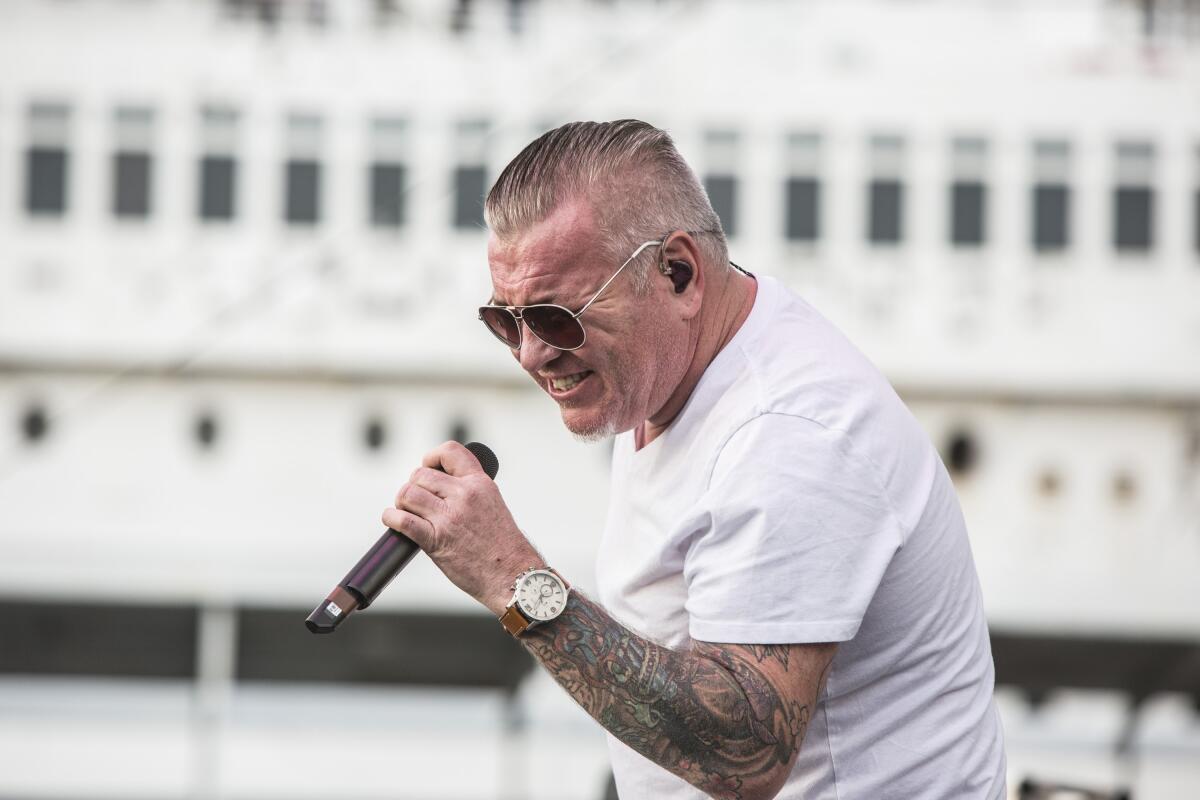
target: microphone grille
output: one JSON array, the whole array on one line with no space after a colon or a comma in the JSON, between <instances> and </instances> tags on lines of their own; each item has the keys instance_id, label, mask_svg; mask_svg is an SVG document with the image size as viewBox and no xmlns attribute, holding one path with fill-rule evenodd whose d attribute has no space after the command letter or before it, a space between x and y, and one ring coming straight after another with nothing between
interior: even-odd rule
<instances>
[{"instance_id":1,"label":"microphone grille","mask_svg":"<svg viewBox=\"0 0 1200 800\"><path fill-rule=\"evenodd\" d=\"M499 461L497 457L489 447L479 442L470 442L464 446L477 458L486 474L494 480L498 472Z\"/></svg>"}]
</instances>

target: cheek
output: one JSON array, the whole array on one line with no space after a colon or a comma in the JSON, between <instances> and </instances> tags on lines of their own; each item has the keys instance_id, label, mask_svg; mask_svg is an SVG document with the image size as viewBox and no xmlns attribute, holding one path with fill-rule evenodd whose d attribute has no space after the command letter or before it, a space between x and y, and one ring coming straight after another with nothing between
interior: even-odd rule
<instances>
[{"instance_id":1,"label":"cheek","mask_svg":"<svg viewBox=\"0 0 1200 800\"><path fill-rule=\"evenodd\" d=\"M590 338L589 343L595 342L596 348L580 356L587 367L602 372L609 392L629 399L654 393L656 385L674 371L678 356L671 344L678 333L661 319L661 310L648 308L629 315L623 322Z\"/></svg>"},{"instance_id":2,"label":"cheek","mask_svg":"<svg viewBox=\"0 0 1200 800\"><path fill-rule=\"evenodd\" d=\"M618 356L621 368L628 383L622 390L631 394L645 395L658 393L663 382L670 382L676 371L679 358L676 348L672 347L672 337L675 333L669 326L650 318L633 333L631 339L636 345Z\"/></svg>"}]
</instances>

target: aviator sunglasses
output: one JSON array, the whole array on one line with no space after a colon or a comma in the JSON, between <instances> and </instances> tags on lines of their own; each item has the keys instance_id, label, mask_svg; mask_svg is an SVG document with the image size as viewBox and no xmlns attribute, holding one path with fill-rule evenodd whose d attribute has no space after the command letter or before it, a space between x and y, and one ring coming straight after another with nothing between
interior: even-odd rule
<instances>
[{"instance_id":1,"label":"aviator sunglasses","mask_svg":"<svg viewBox=\"0 0 1200 800\"><path fill-rule=\"evenodd\" d=\"M573 312L563 306L552 304L540 304L521 306L484 305L479 308L479 318L493 335L512 349L520 349L522 341L521 324L522 319L533 335L546 344L556 349L569 351L579 349L586 342L586 332L579 318L630 263L646 249L652 246L661 246L666 240L643 242L633 253L582 307L578 312Z\"/></svg>"}]
</instances>

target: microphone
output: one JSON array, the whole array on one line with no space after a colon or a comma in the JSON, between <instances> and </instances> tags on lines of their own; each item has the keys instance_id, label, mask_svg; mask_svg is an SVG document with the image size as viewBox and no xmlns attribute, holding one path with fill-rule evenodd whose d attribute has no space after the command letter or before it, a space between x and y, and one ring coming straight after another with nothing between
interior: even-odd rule
<instances>
[{"instance_id":1,"label":"microphone","mask_svg":"<svg viewBox=\"0 0 1200 800\"><path fill-rule=\"evenodd\" d=\"M356 610L368 608L378 595L420 550L417 544L403 534L388 528L377 541L308 617L305 622L309 631L315 634L331 633ZM477 458L488 477L494 479L498 471L498 459L487 445L472 441L464 446Z\"/></svg>"}]
</instances>

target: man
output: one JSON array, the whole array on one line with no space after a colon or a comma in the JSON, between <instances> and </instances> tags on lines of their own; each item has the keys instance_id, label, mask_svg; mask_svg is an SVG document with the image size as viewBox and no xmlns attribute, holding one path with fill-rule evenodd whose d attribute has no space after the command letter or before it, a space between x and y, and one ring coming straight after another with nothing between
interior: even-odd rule
<instances>
[{"instance_id":1,"label":"man","mask_svg":"<svg viewBox=\"0 0 1200 800\"><path fill-rule=\"evenodd\" d=\"M533 142L504 170L486 201L493 298L479 316L558 405L567 428L586 439L616 435L610 512L598 560L600 602L584 597L553 571L521 533L494 485L468 451L452 442L431 451L382 516L385 524L412 537L454 583L489 608L573 697L608 730L618 791L625 800L641 798L1001 798L1005 792L1002 735L992 698L993 670L978 583L955 493L936 452L884 378L816 311L776 282L731 267L721 226L698 182L665 133L639 121L564 125Z\"/></svg>"}]
</instances>

